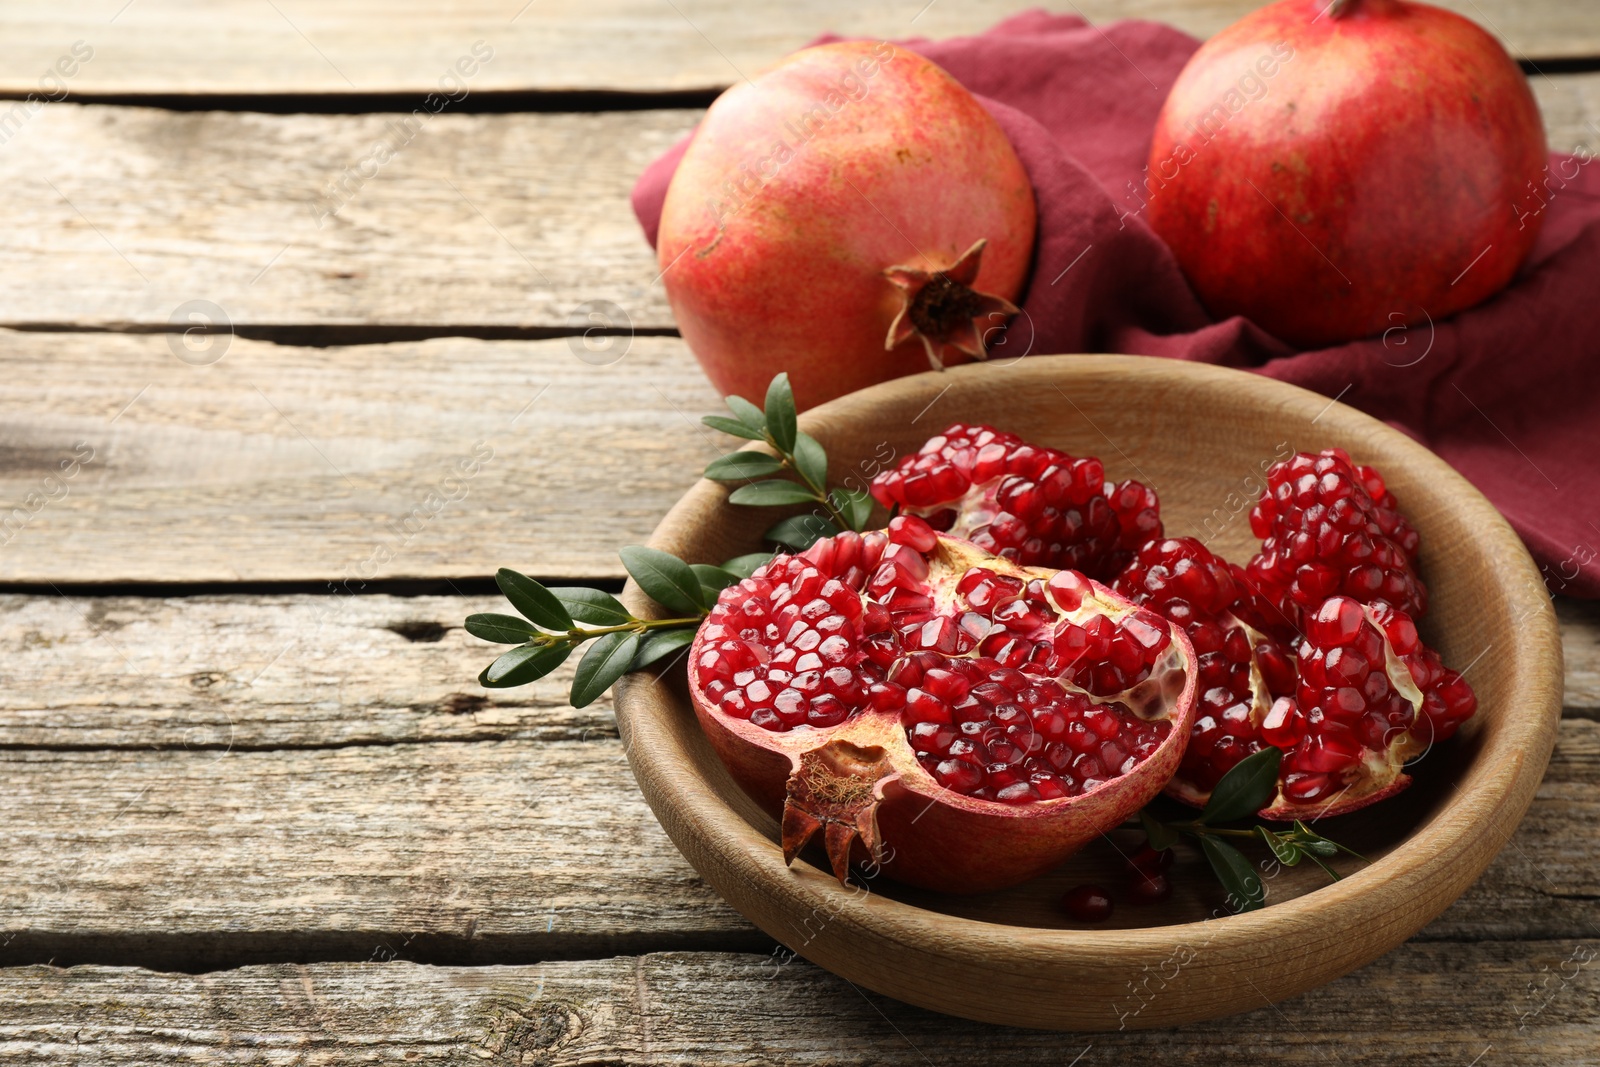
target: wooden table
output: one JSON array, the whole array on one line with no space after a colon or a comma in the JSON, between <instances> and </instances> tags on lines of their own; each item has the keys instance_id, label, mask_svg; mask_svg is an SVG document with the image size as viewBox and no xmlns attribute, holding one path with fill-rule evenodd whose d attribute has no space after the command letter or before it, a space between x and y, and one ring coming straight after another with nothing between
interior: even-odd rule
<instances>
[{"instance_id":1,"label":"wooden table","mask_svg":"<svg viewBox=\"0 0 1600 1067\"><path fill-rule=\"evenodd\" d=\"M1537 804L1481 882L1408 945L1328 988L1241 1017L1178 1031L1076 1036L1001 1030L910 1009L786 957L700 883L652 819L627 770L606 700L579 712L562 702L570 674L494 695L473 684L487 651L458 622L497 603L488 576L502 563L545 577L621 584L615 547L641 540L717 449L695 423L717 403L673 328L626 194L644 164L692 126L713 91L825 29L895 37L972 32L1025 5L1017 0L746 5L720 0L378 2L111 0L69 5L19 0L0 9L0 92L0 178L10 200L0 265L0 584L0 789L0 1061L24 1063L858 1063L1377 1062L1479 1064L1600 1062L1600 838L1600 610L1563 600L1568 709ZM1600 9L1594 0L1450 0L1501 35L1531 74L1556 148L1600 147ZM1250 0L1081 0L1090 19L1142 14L1209 34L1251 7ZM611 308L622 336L583 343L590 307ZM463 98L424 118L407 118L440 83Z\"/></svg>"}]
</instances>

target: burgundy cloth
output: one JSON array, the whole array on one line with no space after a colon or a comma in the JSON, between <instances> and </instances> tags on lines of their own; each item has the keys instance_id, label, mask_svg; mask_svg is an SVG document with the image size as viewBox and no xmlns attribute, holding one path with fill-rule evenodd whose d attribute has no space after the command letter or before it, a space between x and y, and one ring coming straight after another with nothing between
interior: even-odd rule
<instances>
[{"instance_id":1,"label":"burgundy cloth","mask_svg":"<svg viewBox=\"0 0 1600 1067\"><path fill-rule=\"evenodd\" d=\"M1475 484L1510 520L1541 565L1549 591L1600 597L1600 322L1600 168L1585 156L1552 155L1551 173L1571 176L1548 203L1538 244L1511 287L1487 303L1444 321L1328 349L1299 353L1241 317L1213 322L1192 293L1170 252L1143 220L1138 188L1157 112L1198 41L1165 25L1129 20L1094 29L1078 18L1037 12L1021 14L976 37L903 43L939 64L982 99L1015 145L1038 194L1039 230L1036 266L1012 334L1032 352L1102 351L1165 356L1242 367L1343 400L1389 423L1433 449ZM633 192L634 209L654 245L665 188L686 147L687 138L648 167Z\"/></svg>"}]
</instances>

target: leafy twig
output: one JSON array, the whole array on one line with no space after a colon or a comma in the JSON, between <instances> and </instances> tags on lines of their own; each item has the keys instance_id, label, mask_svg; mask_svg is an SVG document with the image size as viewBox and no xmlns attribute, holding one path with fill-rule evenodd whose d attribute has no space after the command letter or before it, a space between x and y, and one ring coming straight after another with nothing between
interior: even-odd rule
<instances>
[{"instance_id":1,"label":"leafy twig","mask_svg":"<svg viewBox=\"0 0 1600 1067\"><path fill-rule=\"evenodd\" d=\"M787 374L781 372L770 384L762 408L736 395L725 398L732 417L715 415L702 419L707 426L740 438L765 442L777 455L743 449L715 460L705 468L704 476L712 480L747 483L731 491L729 502L749 506L815 505L814 511L780 521L765 533L765 539L789 548L804 549L817 540L846 530L864 530L872 515L872 499L866 492L827 487L828 458L821 443L798 429L795 405Z\"/></svg>"},{"instance_id":2,"label":"leafy twig","mask_svg":"<svg viewBox=\"0 0 1600 1067\"><path fill-rule=\"evenodd\" d=\"M496 613L473 614L465 622L466 631L487 641L516 645L480 672L479 683L489 688L515 687L541 679L562 665L580 645L592 642L577 666L569 699L573 707L584 707L600 696L627 672L645 667L687 646L723 588L745 577L772 558L772 552L743 555L718 566L688 563L662 551L630 545L619 551L622 563L639 587L673 617L647 620L634 616L610 593L586 587L550 588L512 569L497 572L497 584L519 616ZM709 479L750 482L731 493L730 501L745 505L817 504L824 510L784 519L767 532L766 539L795 550L845 529L862 530L871 517L872 503L868 494L825 486L829 460L821 443L799 430L794 400L786 373L771 382L762 408L734 395L725 399L733 417L707 416L706 425L743 438L766 442L778 455L742 450L713 461L704 472Z\"/></svg>"},{"instance_id":3,"label":"leafy twig","mask_svg":"<svg viewBox=\"0 0 1600 1067\"><path fill-rule=\"evenodd\" d=\"M1228 904L1235 913L1264 907L1266 887L1251 860L1223 838L1245 838L1263 842L1278 862L1291 867L1308 858L1336 881L1341 876L1325 861L1343 852L1362 860L1355 852L1315 833L1301 821L1295 821L1291 830L1274 830L1260 823L1248 828L1233 828L1216 825L1246 817L1267 805L1276 793L1281 751L1271 745L1239 762L1219 780L1199 818L1182 822L1163 822L1146 809L1138 817L1153 849L1167 850L1184 834L1197 840L1211 868L1228 895Z\"/></svg>"},{"instance_id":4,"label":"leafy twig","mask_svg":"<svg viewBox=\"0 0 1600 1067\"><path fill-rule=\"evenodd\" d=\"M524 685L544 677L564 663L578 646L593 641L577 666L570 696L572 707L586 707L628 671L640 669L692 643L694 633L723 588L739 579L725 568L689 564L665 552L641 546L627 546L620 553L623 564L643 591L677 617L646 620L633 615L619 600L602 590L580 587L550 589L515 570L501 569L496 576L497 585L521 617L495 613L474 614L465 621L466 631L484 640L518 646L499 657L479 675L479 683L490 689Z\"/></svg>"}]
</instances>

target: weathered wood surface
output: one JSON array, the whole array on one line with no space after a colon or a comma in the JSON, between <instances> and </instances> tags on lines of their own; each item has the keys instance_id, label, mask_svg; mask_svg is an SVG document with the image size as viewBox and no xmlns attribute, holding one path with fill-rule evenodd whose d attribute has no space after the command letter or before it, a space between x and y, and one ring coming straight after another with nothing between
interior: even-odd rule
<instances>
[{"instance_id":1,"label":"weathered wood surface","mask_svg":"<svg viewBox=\"0 0 1600 1067\"><path fill-rule=\"evenodd\" d=\"M22 125L0 150L0 179L10 191L13 237L0 252L0 325L162 326L188 301L209 300L234 326L424 325L449 328L533 327L581 330L593 324L577 311L587 301L608 301L622 309L617 327L660 328L672 325L655 262L627 203L632 183L648 162L690 128L700 113L686 110L576 114L444 114L406 128L404 114L278 115L216 111L187 112L64 104L47 106ZM375 145L386 145L394 157L377 170L368 164Z\"/></svg>"},{"instance_id":2,"label":"weathered wood surface","mask_svg":"<svg viewBox=\"0 0 1600 1067\"><path fill-rule=\"evenodd\" d=\"M0 326L129 329L190 325L186 304L205 300L216 307L201 314L243 329L418 327L443 330L533 328L572 331L590 327L584 305L606 300L614 327L659 330L674 326L656 264L627 203L632 182L650 160L693 126L699 111L675 110L586 114L441 114L408 140L396 132L398 115L287 115L51 105L23 124L0 152L0 180L9 191L13 238L0 253ZM1600 74L1533 77L1554 149L1600 148ZM380 141L398 151L369 181L355 173Z\"/></svg>"},{"instance_id":3,"label":"weathered wood surface","mask_svg":"<svg viewBox=\"0 0 1600 1067\"><path fill-rule=\"evenodd\" d=\"M572 742L616 738L609 694L582 711L566 705L575 660L535 684L508 690L484 690L475 675L497 652L498 647L465 634L460 622L472 612L510 610L500 597L199 596L171 599L0 595L0 642L5 668L0 683L0 749L136 749L210 752L478 741ZM1568 719L1600 719L1600 604L1561 600L1558 604L1566 655L1565 708Z\"/></svg>"},{"instance_id":4,"label":"weathered wood surface","mask_svg":"<svg viewBox=\"0 0 1600 1067\"><path fill-rule=\"evenodd\" d=\"M233 338L219 362L203 367L181 361L161 335L16 334L0 355L0 582L327 580L358 592L362 578L487 575L503 564L541 575L618 575L617 547L644 539L708 461L738 442L704 429L697 419L721 406L681 341L674 338L602 338L617 347L584 360L584 339L489 342L462 338L317 350ZM83 460L69 478L58 467L76 455Z\"/></svg>"},{"instance_id":5,"label":"weathered wood surface","mask_svg":"<svg viewBox=\"0 0 1600 1067\"><path fill-rule=\"evenodd\" d=\"M362 0L320 4L307 0L205 4L190 0L104 0L68 5L29 0L7 4L0 22L0 89L9 94L60 90L42 76L79 40L93 48L93 57L63 83L76 94L232 94L432 92L478 40L493 49L493 58L463 82L470 91L626 90L655 91L723 86L751 73L827 29L849 35L897 38L973 33L1033 5L1023 0L966 0L956 3L907 0L871 5L815 0L765 7L758 18L732 0L678 0L666 5L640 0L539 0L478 0L441 6L414 0L399 4ZM1518 58L1590 56L1600 52L1600 30L1588 5L1554 0L1441 0L1442 5L1474 19L1501 36ZM1197 36L1209 36L1259 5L1253 0L1057 0L1047 7L1102 24L1121 17L1167 21Z\"/></svg>"},{"instance_id":6,"label":"weathered wood surface","mask_svg":"<svg viewBox=\"0 0 1600 1067\"><path fill-rule=\"evenodd\" d=\"M1600 994L1600 939L1535 942L1404 946L1350 976L1275 1006L1263 1005L1241 1016L1172 1030L1064 1034L986 1026L924 1011L861 990L806 963L750 954L675 953L518 967L426 968L403 962L280 965L197 976L98 967L32 967L0 972L0 1000L10 1005L0 1023L0 1060L20 1064L250 1063L254 1064L391 1063L579 1064L972 1065L1012 1064L1067 1065L1231 1063L1294 1065L1333 1063L1576 1065L1600 1062L1595 1003Z\"/></svg>"},{"instance_id":7,"label":"weathered wood surface","mask_svg":"<svg viewBox=\"0 0 1600 1067\"><path fill-rule=\"evenodd\" d=\"M441 962L493 962L677 948L752 948L762 937L698 880L658 827L637 791L604 703L576 712L565 705L566 671L525 690L485 696L471 680L494 649L453 628L466 612L494 606L489 598L235 597L171 599L0 598L0 644L6 651L0 706L0 758L8 831L0 859L0 961L85 960L187 968L272 960L359 959L388 953ZM1529 817L1479 884L1419 936L1422 940L1555 939L1600 935L1594 825L1600 818L1600 733L1592 684L1600 624L1592 608L1565 607L1572 685L1555 759Z\"/></svg>"}]
</instances>

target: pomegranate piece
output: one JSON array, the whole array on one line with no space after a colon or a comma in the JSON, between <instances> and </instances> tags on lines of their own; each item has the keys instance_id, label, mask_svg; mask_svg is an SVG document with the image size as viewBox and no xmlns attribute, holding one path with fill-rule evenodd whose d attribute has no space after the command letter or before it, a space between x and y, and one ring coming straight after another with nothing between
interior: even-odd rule
<instances>
[{"instance_id":1,"label":"pomegranate piece","mask_svg":"<svg viewBox=\"0 0 1600 1067\"><path fill-rule=\"evenodd\" d=\"M1366 603L1386 603L1415 618L1427 610L1427 592L1412 567L1420 538L1400 515L1394 498L1375 469L1354 464L1342 449L1329 449L1317 454L1299 453L1268 470L1266 491L1249 516L1253 532L1264 541L1261 550L1244 569L1245 580L1276 611L1250 621L1283 634L1285 624L1297 630L1307 613L1315 610L1329 597L1342 594Z\"/></svg>"},{"instance_id":2,"label":"pomegranate piece","mask_svg":"<svg viewBox=\"0 0 1600 1067\"><path fill-rule=\"evenodd\" d=\"M1195 703L1194 653L1180 628L1079 574L1021 566L933 530L919 517L901 516L888 532L839 534L793 556L782 555L722 594L690 649L690 687L700 722L735 778L749 794L781 814L783 846L788 861L819 831L841 882L852 862L877 864L897 880L951 892L976 892L1011 885L1044 872L1157 795L1178 764Z\"/></svg>"},{"instance_id":3,"label":"pomegranate piece","mask_svg":"<svg viewBox=\"0 0 1600 1067\"><path fill-rule=\"evenodd\" d=\"M925 518L934 528L971 541L990 552L1025 565L1077 570L1096 580L1109 581L1128 562L1139 545L1163 532L1155 492L1133 480L1108 485L1100 460L1027 444L1016 436L985 426L955 424L873 480L871 492L882 505Z\"/></svg>"},{"instance_id":4,"label":"pomegranate piece","mask_svg":"<svg viewBox=\"0 0 1600 1067\"><path fill-rule=\"evenodd\" d=\"M1443 666L1437 653L1422 643L1409 616L1386 604L1364 605L1350 597L1332 596L1309 618L1299 652L1300 679L1294 696L1278 699L1262 725L1263 739L1283 750L1277 799L1260 813L1264 818L1289 819L1349 812L1400 791L1410 783L1403 765L1453 733L1476 709L1476 696L1458 673Z\"/></svg>"},{"instance_id":5,"label":"pomegranate piece","mask_svg":"<svg viewBox=\"0 0 1600 1067\"><path fill-rule=\"evenodd\" d=\"M1218 781L1238 762L1263 747L1262 726L1276 696L1295 692L1296 674L1292 656L1284 644L1244 623L1238 616L1242 601L1248 604L1251 593L1232 566L1193 538L1166 538L1147 542L1113 584L1114 590L1183 627L1196 652L1200 700L1184 759L1166 792L1201 807Z\"/></svg>"}]
</instances>

